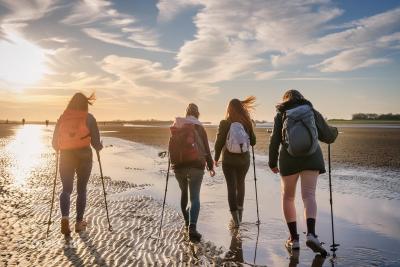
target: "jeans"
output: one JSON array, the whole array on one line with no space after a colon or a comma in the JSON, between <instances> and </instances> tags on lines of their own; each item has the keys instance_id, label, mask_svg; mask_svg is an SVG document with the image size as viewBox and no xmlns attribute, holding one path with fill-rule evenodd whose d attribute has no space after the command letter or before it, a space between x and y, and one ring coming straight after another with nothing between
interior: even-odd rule
<instances>
[{"instance_id":1,"label":"jeans","mask_svg":"<svg viewBox=\"0 0 400 267\"><path fill-rule=\"evenodd\" d=\"M86 194L88 181L91 173L92 165L92 151L90 147L86 148L69 150L62 150L60 154L60 163L59 168L63 189L60 195L60 208L63 217L68 217L70 209L70 196L72 192L75 173L77 174L77 191L76 212L77 210L76 219L78 221L82 221L86 205Z\"/></svg>"},{"instance_id":2,"label":"jeans","mask_svg":"<svg viewBox=\"0 0 400 267\"><path fill-rule=\"evenodd\" d=\"M189 224L196 224L198 219L200 208L200 193L201 185L204 174L204 170L196 168L180 168L175 171L175 175L180 187L181 191L181 209L184 216L189 222ZM188 190L190 195L190 208L187 207L188 203Z\"/></svg>"},{"instance_id":3,"label":"jeans","mask_svg":"<svg viewBox=\"0 0 400 267\"><path fill-rule=\"evenodd\" d=\"M244 198L245 194L245 178L248 171L250 165L250 161L247 161L242 164L228 164L223 162L222 165L223 172L226 180L228 193L228 200L230 211L234 211L243 209Z\"/></svg>"}]
</instances>

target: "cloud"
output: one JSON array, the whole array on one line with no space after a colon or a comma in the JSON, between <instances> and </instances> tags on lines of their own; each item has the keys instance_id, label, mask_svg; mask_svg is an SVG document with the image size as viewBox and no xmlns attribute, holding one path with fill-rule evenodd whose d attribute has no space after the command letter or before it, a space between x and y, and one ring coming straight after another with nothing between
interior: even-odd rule
<instances>
[{"instance_id":1,"label":"cloud","mask_svg":"<svg viewBox=\"0 0 400 267\"><path fill-rule=\"evenodd\" d=\"M177 81L172 78L171 71L164 69L160 63L142 59L126 57L122 57L115 55L109 55L103 59L100 63L101 68L106 72L114 76L114 87L122 88L132 96L137 97L170 98L184 102L194 98L201 99L206 99L208 96L216 93L218 89L204 83L196 83L181 81Z\"/></svg>"},{"instance_id":2,"label":"cloud","mask_svg":"<svg viewBox=\"0 0 400 267\"><path fill-rule=\"evenodd\" d=\"M276 71L269 57L265 57L266 54L286 54L308 43L323 25L340 15L343 11L334 7L327 1L267 1L263 0L245 1L219 0L221 1L201 0L184 1L176 0L161 0L158 5L160 20L171 20L174 15L191 6L200 6L199 10L193 21L197 29L194 39L185 43L180 49L176 57L177 65L174 70L175 75L181 79L202 80L212 83L234 79L248 73L253 73L260 66L268 66L272 69L266 71Z\"/></svg>"},{"instance_id":3,"label":"cloud","mask_svg":"<svg viewBox=\"0 0 400 267\"><path fill-rule=\"evenodd\" d=\"M74 4L69 15L62 20L64 24L83 27L82 31L90 37L106 43L131 48L138 48L152 51L165 52L171 52L159 47L158 35L153 31L137 24L139 23L135 17L131 15L122 13L115 9L112 2L103 0L84 0Z\"/></svg>"},{"instance_id":4,"label":"cloud","mask_svg":"<svg viewBox=\"0 0 400 267\"><path fill-rule=\"evenodd\" d=\"M256 80L268 80L276 77L282 71L264 71L266 72L259 71L254 72L254 73Z\"/></svg>"},{"instance_id":5,"label":"cloud","mask_svg":"<svg viewBox=\"0 0 400 267\"><path fill-rule=\"evenodd\" d=\"M386 58L372 58L373 53L373 49L363 48L357 48L355 49L347 50L339 53L333 57L327 59L318 64L311 66L318 69L323 72L339 72L350 71L358 69L386 63L390 62L390 59Z\"/></svg>"}]
</instances>

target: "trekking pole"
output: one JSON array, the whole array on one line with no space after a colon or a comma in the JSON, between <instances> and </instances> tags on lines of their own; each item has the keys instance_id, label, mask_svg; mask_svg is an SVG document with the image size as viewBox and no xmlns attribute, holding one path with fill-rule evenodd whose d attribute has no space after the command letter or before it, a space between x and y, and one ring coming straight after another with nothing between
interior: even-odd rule
<instances>
[{"instance_id":1,"label":"trekking pole","mask_svg":"<svg viewBox=\"0 0 400 267\"><path fill-rule=\"evenodd\" d=\"M256 224L259 225L260 225L259 213L258 202L257 184L256 172L255 159L254 146L252 146L252 150L253 164L254 175L255 191L256 200L257 214L257 220Z\"/></svg>"},{"instance_id":2,"label":"trekking pole","mask_svg":"<svg viewBox=\"0 0 400 267\"><path fill-rule=\"evenodd\" d=\"M105 204L107 219L109 227L108 230L111 232L113 230L111 225L109 215L107 201L106 196L106 192L105 188L104 179L102 168L100 157L100 155L99 151L96 150L96 152L98 160L100 172L102 184L103 191Z\"/></svg>"},{"instance_id":3,"label":"trekking pole","mask_svg":"<svg viewBox=\"0 0 400 267\"><path fill-rule=\"evenodd\" d=\"M332 237L332 241L331 250L333 253L333 257L337 257L336 256L335 252L337 251L337 247L340 245L335 243L334 229L333 214L333 208L332 191L331 172L331 153L330 144L328 144L328 165L329 181L330 199L331 217L331 221Z\"/></svg>"},{"instance_id":4,"label":"trekking pole","mask_svg":"<svg viewBox=\"0 0 400 267\"><path fill-rule=\"evenodd\" d=\"M54 202L55 194L56 183L58 171L59 153L59 152L57 149L56 156L56 170L53 184L53 188L51 204L50 212L48 222L47 230L46 234L46 238L48 238L49 231L51 223L52 214Z\"/></svg>"},{"instance_id":5,"label":"trekking pole","mask_svg":"<svg viewBox=\"0 0 400 267\"><path fill-rule=\"evenodd\" d=\"M257 226L257 234L255 248L254 256L254 260L253 262L254 266L256 266L256 262L257 254L258 244L259 238L260 228L258 224Z\"/></svg>"},{"instance_id":6,"label":"trekking pole","mask_svg":"<svg viewBox=\"0 0 400 267\"><path fill-rule=\"evenodd\" d=\"M161 232L163 221L164 210L166 201L167 190L169 177L170 169L170 162L169 153L168 156L168 165L166 179L165 191L164 196L162 208L161 221L160 219L159 233L158 240L159 240L161 236Z\"/></svg>"}]
</instances>

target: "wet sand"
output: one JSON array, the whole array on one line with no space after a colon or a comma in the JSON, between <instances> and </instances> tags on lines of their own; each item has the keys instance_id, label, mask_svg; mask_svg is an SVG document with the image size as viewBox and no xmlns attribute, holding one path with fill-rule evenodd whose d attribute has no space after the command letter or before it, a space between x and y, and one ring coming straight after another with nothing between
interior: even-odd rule
<instances>
[{"instance_id":1,"label":"wet sand","mask_svg":"<svg viewBox=\"0 0 400 267\"><path fill-rule=\"evenodd\" d=\"M379 167L397 170L400 169L400 126L396 128L381 128L363 127L359 125L353 128L348 126L339 127L340 134L337 140L331 147L332 153L332 161L334 165L351 166L365 167L372 168ZM111 136L159 147L166 149L170 134L168 127L127 127L115 125L111 126L100 126L104 136ZM269 144L270 133L271 129L263 128L256 128L257 144L255 148L257 153L267 155ZM214 143L217 131L217 127L206 127L209 140ZM323 144L321 145L325 158L327 158L327 145Z\"/></svg>"},{"instance_id":2,"label":"wet sand","mask_svg":"<svg viewBox=\"0 0 400 267\"><path fill-rule=\"evenodd\" d=\"M88 232L80 234L72 233L72 239L67 243L59 232L60 213L58 195L61 190L59 177L54 207L53 220L49 237L45 237L51 197L51 191L55 168L55 155L50 146L51 130L38 126L24 125L26 126L0 126L0 148L1 162L0 185L0 266L112 266L157 265L212 264L222 262L219 256L222 252L210 242L203 242L195 246L190 246L182 227L182 218L175 209L167 206L160 240L157 242L159 233L158 229L162 205L159 200L138 193L150 185L145 183L139 184L112 180L106 176L106 184L111 221L114 231L109 233L106 217L100 180L97 169L91 177L88 188L88 201L85 215L89 223ZM74 193L71 197L71 227L73 227L75 213L74 209L76 196ZM28 153L29 158L21 156L27 152L14 150L35 148L37 149ZM37 142L44 142L42 147L34 147ZM37 164L31 163L38 160Z\"/></svg>"},{"instance_id":3,"label":"wet sand","mask_svg":"<svg viewBox=\"0 0 400 267\"><path fill-rule=\"evenodd\" d=\"M182 229L183 220L179 212L179 188L172 172L169 183L165 224L160 244L155 244L158 231L158 224L164 190L167 160L156 157L159 151L165 150L166 128L122 129L120 133L114 132L119 128L101 127L102 136L112 135L142 142L137 143L113 137L103 137L105 147L102 153L103 166L107 181L109 206L114 232L108 233L98 169L95 161L90 184L87 217L90 223L87 233L81 235L73 234L73 242L65 244L58 229L60 216L57 194L54 219L49 239L45 238L46 225L49 208L52 181L55 167L54 154L50 147L52 127L24 125L13 128L10 136L0 138L1 179L0 188L4 193L0 195L1 207L0 266L18 262L26 266L85 266L162 265L218 265L233 266L242 264L266 266L400 266L400 193L399 170L369 166L360 168L356 166L350 168L337 163L333 171L336 238L341 245L336 260L331 263L329 257L325 259L315 255L305 245L305 236L301 235L301 254L289 254L282 245L288 234L282 218L280 203L280 177L270 173L266 165L267 157L259 151L256 156L261 226L257 227L254 223L256 219L253 176L251 169L246 180L246 192L244 222L238 234L229 230L229 214L226 196L226 186L220 168L214 178L204 175L201 196L202 203L198 227L203 236L203 242L198 246L191 246L186 242ZM318 185L318 219L317 232L327 248L331 242L328 181L326 175L321 175ZM297 198L299 233L305 230L300 194ZM74 201L71 205L71 217L74 218ZM208 129L211 138L214 129ZM23 141L29 136L29 142Z\"/></svg>"}]
</instances>

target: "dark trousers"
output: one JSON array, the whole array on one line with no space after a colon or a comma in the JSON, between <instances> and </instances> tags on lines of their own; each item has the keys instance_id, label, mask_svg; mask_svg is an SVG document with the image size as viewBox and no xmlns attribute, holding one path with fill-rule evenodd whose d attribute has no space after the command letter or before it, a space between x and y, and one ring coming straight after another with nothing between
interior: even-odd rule
<instances>
[{"instance_id":1,"label":"dark trousers","mask_svg":"<svg viewBox=\"0 0 400 267\"><path fill-rule=\"evenodd\" d=\"M226 180L228 193L228 199L230 211L235 211L239 209L243 209L244 198L245 194L245 178L248 171L250 165L250 161L247 161L242 164L228 164L223 162L222 165L223 172Z\"/></svg>"},{"instance_id":2,"label":"dark trousers","mask_svg":"<svg viewBox=\"0 0 400 267\"><path fill-rule=\"evenodd\" d=\"M76 221L82 221L86 205L86 193L88 181L91 173L92 165L92 151L90 147L87 148L70 150L62 150L60 154L60 166L59 164L60 173L63 189L60 195L60 207L62 216L69 216L70 206L70 196L72 192L75 173L77 174L77 195L76 208L77 214Z\"/></svg>"}]
</instances>

